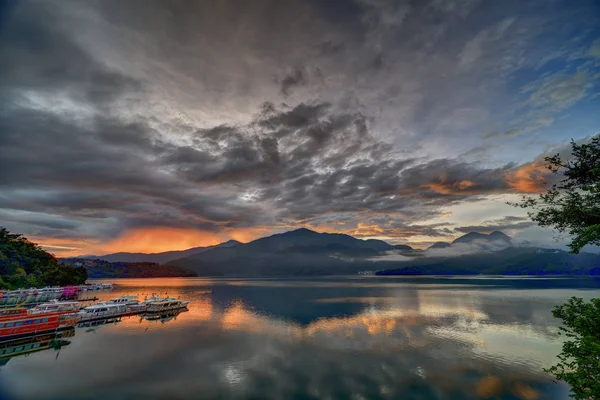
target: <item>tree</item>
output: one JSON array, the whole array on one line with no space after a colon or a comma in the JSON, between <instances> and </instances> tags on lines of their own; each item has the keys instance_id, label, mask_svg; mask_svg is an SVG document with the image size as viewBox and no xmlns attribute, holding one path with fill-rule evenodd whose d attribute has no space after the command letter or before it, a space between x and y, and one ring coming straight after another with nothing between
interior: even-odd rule
<instances>
[{"instance_id":1,"label":"tree","mask_svg":"<svg viewBox=\"0 0 600 400\"><path fill-rule=\"evenodd\" d=\"M595 137L588 143L578 144L571 140L572 154L571 159L563 160L558 153L551 157L545 157L546 166L552 174L563 178L544 193L540 194L538 199L525 196L521 202L512 205L533 210L527 213L531 219L544 227L552 227L563 233L571 234L572 238L569 247L573 253L577 253L586 245L600 245L600 135Z\"/></svg>"},{"instance_id":2,"label":"tree","mask_svg":"<svg viewBox=\"0 0 600 400\"><path fill-rule=\"evenodd\" d=\"M11 289L25 287L37 287L45 285L65 285L86 283L87 273L86 268L78 268L58 263L57 259L51 254L43 250L39 245L28 240L20 234L11 233L4 228L0 227L0 288Z\"/></svg>"},{"instance_id":3,"label":"tree","mask_svg":"<svg viewBox=\"0 0 600 400\"><path fill-rule=\"evenodd\" d=\"M589 400L600 399L600 299L594 299L586 303L580 298L572 297L563 305L555 307L553 315L562 320L563 324L560 328L560 333L567 338L562 347L562 353L558 355L559 363L544 371L553 374L557 379L568 383L571 387L571 396L577 400Z\"/></svg>"}]
</instances>

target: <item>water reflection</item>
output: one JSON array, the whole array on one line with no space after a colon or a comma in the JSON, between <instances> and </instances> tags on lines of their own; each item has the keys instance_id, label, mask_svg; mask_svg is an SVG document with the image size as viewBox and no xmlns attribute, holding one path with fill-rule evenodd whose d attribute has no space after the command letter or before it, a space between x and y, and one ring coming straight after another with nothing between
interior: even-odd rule
<instances>
[{"instance_id":1,"label":"water reflection","mask_svg":"<svg viewBox=\"0 0 600 400\"><path fill-rule=\"evenodd\" d=\"M14 359L0 370L0 385L11 398L99 399L160 398L279 398L457 399L486 398L511 399L566 399L566 388L552 383L540 369L553 363L561 345L550 310L572 294L590 298L595 292L543 286L537 281L531 291L506 281L493 282L492 289L477 279L469 283L413 281L371 280L360 281L353 277L315 280L126 280L106 297L149 292L164 292L191 300L188 313L160 315L156 318L132 317L98 327L79 326L57 360L51 352L41 352Z\"/></svg>"},{"instance_id":2,"label":"water reflection","mask_svg":"<svg viewBox=\"0 0 600 400\"><path fill-rule=\"evenodd\" d=\"M0 366L6 365L12 358L20 356L26 356L32 353L44 350L53 349L58 351L64 346L70 344L70 341L66 339L75 336L75 329L72 327L55 332L40 334L36 334L29 336L10 340L0 341Z\"/></svg>"}]
</instances>

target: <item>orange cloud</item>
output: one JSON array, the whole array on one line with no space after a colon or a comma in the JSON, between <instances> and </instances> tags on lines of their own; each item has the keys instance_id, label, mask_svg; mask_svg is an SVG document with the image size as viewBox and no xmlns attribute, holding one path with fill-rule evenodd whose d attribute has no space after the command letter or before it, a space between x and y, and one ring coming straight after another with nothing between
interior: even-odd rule
<instances>
[{"instance_id":1,"label":"orange cloud","mask_svg":"<svg viewBox=\"0 0 600 400\"><path fill-rule=\"evenodd\" d=\"M441 194L455 194L473 187L478 185L473 182L468 180L464 180L452 183L447 183L442 179L440 183L432 182L428 183L422 186L423 188L428 189ZM444 177L444 175L441 176Z\"/></svg>"},{"instance_id":2,"label":"orange cloud","mask_svg":"<svg viewBox=\"0 0 600 400\"><path fill-rule=\"evenodd\" d=\"M476 185L474 182L466 180L462 180L464 181L457 182L454 186L458 188L459 190L463 190L467 189Z\"/></svg>"},{"instance_id":3,"label":"orange cloud","mask_svg":"<svg viewBox=\"0 0 600 400\"><path fill-rule=\"evenodd\" d=\"M226 230L218 233L186 228L160 227L136 228L128 231L118 237L105 242L84 240L75 238L65 239L32 238L48 251L59 257L69 257L87 254L99 255L117 252L132 252L155 253L174 250L183 250L195 247L201 247L215 245L231 239L237 240L241 242L247 242L269 234L273 231L273 227L258 227L235 230Z\"/></svg>"},{"instance_id":4,"label":"orange cloud","mask_svg":"<svg viewBox=\"0 0 600 400\"><path fill-rule=\"evenodd\" d=\"M102 246L105 251L110 252L126 251L131 252L160 252L172 250L184 250L192 247L216 245L222 242L221 238L215 233L190 229L159 227L152 227L150 228L142 228L131 230L118 238Z\"/></svg>"},{"instance_id":5,"label":"orange cloud","mask_svg":"<svg viewBox=\"0 0 600 400\"><path fill-rule=\"evenodd\" d=\"M535 161L524 165L511 172L506 176L506 180L509 186L517 192L526 193L542 193L545 189L545 177L548 173L547 167L540 163Z\"/></svg>"}]
</instances>

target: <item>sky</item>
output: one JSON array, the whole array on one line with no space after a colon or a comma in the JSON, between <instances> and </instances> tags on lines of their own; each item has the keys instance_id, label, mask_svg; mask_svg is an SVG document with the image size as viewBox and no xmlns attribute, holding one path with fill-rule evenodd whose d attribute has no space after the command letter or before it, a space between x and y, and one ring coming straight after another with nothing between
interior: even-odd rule
<instances>
[{"instance_id":1,"label":"sky","mask_svg":"<svg viewBox=\"0 0 600 400\"><path fill-rule=\"evenodd\" d=\"M0 226L23 234L57 255L101 254L119 251L155 252L216 244L229 239L245 241L301 227L423 247L438 240L451 240L469 231L490 232L498 229L520 240L560 247L565 239L534 225L523 210L505 204L543 191L545 154L568 154L570 140L585 141L600 131L600 3L594 0L501 1L465 0L397 1L377 0L317 1L243 0L237 1L71 0L17 1L0 1Z\"/></svg>"}]
</instances>

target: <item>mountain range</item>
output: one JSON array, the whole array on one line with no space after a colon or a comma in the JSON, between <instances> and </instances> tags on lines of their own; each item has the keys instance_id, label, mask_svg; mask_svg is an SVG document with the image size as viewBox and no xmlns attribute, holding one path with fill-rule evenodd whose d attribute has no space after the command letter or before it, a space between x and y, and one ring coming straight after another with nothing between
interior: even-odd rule
<instances>
[{"instance_id":1,"label":"mountain range","mask_svg":"<svg viewBox=\"0 0 600 400\"><path fill-rule=\"evenodd\" d=\"M214 248L225 247L230 247L241 243L234 240L229 240L229 241L212 246L202 247L196 247L184 250L176 251L170 251L158 253L136 253L124 252L112 253L100 256L92 255L79 256L78 258L87 259L96 259L111 262L129 262L134 263L145 262L161 264L165 264L172 260L188 257Z\"/></svg>"},{"instance_id":2,"label":"mountain range","mask_svg":"<svg viewBox=\"0 0 600 400\"><path fill-rule=\"evenodd\" d=\"M444 242L437 242L432 245L427 249L435 249L446 248L456 244L463 243L471 243L476 241L485 242L497 242L511 243L512 239L507 235L499 231L495 231L487 235L482 233L476 232L470 232L456 239L452 243Z\"/></svg>"},{"instance_id":3,"label":"mountain range","mask_svg":"<svg viewBox=\"0 0 600 400\"><path fill-rule=\"evenodd\" d=\"M600 263L600 256L593 254L574 255L560 250L551 250L532 247L515 246L509 236L499 231L488 234L472 232L458 238L451 243L438 242L425 251L413 249L406 245L392 245L380 240L361 240L345 234L319 233L303 228L269 236L246 243L231 241L214 246L193 248L188 250L149 254L139 253L120 253L86 257L112 262L152 262L167 265L178 271L185 271L201 276L273 276L355 274L361 271L376 271L380 274L397 274L404 275L427 274L596 274Z\"/></svg>"}]
</instances>

